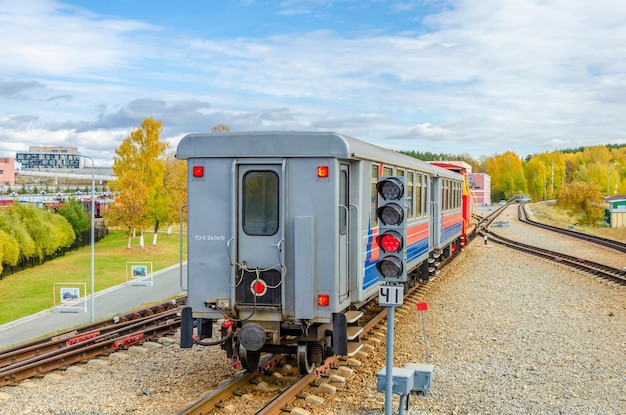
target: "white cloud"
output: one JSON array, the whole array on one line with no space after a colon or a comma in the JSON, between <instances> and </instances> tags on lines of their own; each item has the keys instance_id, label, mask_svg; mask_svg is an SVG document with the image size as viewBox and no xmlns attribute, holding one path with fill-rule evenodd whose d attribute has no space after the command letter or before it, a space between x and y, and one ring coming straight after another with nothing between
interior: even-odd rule
<instances>
[{"instance_id":1,"label":"white cloud","mask_svg":"<svg viewBox=\"0 0 626 415\"><path fill-rule=\"evenodd\" d=\"M319 28L263 37L205 38L198 32L193 38L147 22L98 15L54 1L0 1L0 156L14 150L4 143L21 139L43 140L47 133L54 142L73 142L111 158L116 143L146 115L162 118L167 137L175 141L185 132L207 130L221 122L235 129L330 129L393 147L428 147L428 151L480 155L513 150L521 155L567 147L619 141L625 135L626 49L626 3L610 0L505 0L494 2L479 0L452 1L427 17L414 15L415 29L381 34L379 30L346 35L351 30ZM410 18L416 4L406 1L389 5ZM294 15L305 12L297 3L285 2L279 10Z\"/></svg>"}]
</instances>

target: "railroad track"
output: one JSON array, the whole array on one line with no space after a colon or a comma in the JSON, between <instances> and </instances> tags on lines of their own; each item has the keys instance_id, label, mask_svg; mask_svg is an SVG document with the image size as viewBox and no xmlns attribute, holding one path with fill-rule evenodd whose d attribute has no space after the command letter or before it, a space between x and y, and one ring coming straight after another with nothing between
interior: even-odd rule
<instances>
[{"instance_id":1,"label":"railroad track","mask_svg":"<svg viewBox=\"0 0 626 415\"><path fill-rule=\"evenodd\" d=\"M96 356L109 354L117 350L125 349L132 345L143 343L147 339L176 331L180 325L179 311L186 302L186 296L174 300L140 310L112 319L84 326L75 330L31 342L0 351L0 386L15 384L29 378L42 376L51 371L69 366L75 363L84 362Z\"/></svg>"},{"instance_id":2,"label":"railroad track","mask_svg":"<svg viewBox=\"0 0 626 415\"><path fill-rule=\"evenodd\" d=\"M626 270L617 268L591 261L578 257L522 243L521 242L506 238L486 228L480 230L483 235L488 234L491 242L497 243L519 251L527 253L534 256L540 257L595 276L622 285L626 285ZM501 211L489 217L489 224L493 222ZM518 214L523 216L524 209L520 206L518 209ZM567 233L568 236L578 237L578 235L573 235ZM574 233L581 235L578 231ZM582 239L588 240L584 238L578 238Z\"/></svg>"},{"instance_id":3,"label":"railroad track","mask_svg":"<svg viewBox=\"0 0 626 415\"><path fill-rule=\"evenodd\" d=\"M518 218L521 222L555 232L600 245L622 252L626 252L626 243L602 237L595 235L582 233L574 230L562 228L542 223L531 219L526 208L527 203L523 203L518 206Z\"/></svg>"},{"instance_id":4,"label":"railroad track","mask_svg":"<svg viewBox=\"0 0 626 415\"><path fill-rule=\"evenodd\" d=\"M258 372L241 372L229 381L188 407L182 409L179 415L206 415L217 409L223 408L237 396L252 393L255 388L250 385L261 382L275 375L267 367L279 368L284 362L277 363L279 360L271 360L270 363L261 363ZM297 399L306 398L306 390L312 387L316 387L325 382L314 372L291 379L281 377L283 385L280 391L270 398L261 403L255 413L257 415L275 415L292 408L292 403ZM363 330L359 337L362 342L387 318L387 307L378 306L378 300L374 299L363 307L364 315L363 319L368 321L362 325ZM351 360L346 357L335 356L325 361L329 370L322 374L322 377L332 376L328 372L350 373ZM421 288L427 287L429 284L422 284L411 288L405 296L405 304L413 300L415 295L422 292ZM457 253L445 261L448 263L455 258ZM268 359L278 359L273 356Z\"/></svg>"}]
</instances>

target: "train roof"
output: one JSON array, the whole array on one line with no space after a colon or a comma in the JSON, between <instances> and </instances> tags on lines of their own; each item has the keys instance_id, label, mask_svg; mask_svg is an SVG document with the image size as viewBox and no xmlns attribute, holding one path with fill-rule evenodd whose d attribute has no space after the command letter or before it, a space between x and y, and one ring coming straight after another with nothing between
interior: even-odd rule
<instances>
[{"instance_id":1,"label":"train roof","mask_svg":"<svg viewBox=\"0 0 626 415\"><path fill-rule=\"evenodd\" d=\"M177 148L176 158L186 160L192 158L221 157L331 157L343 159L361 159L392 164L398 167L410 168L428 172L434 175L458 178L457 174L450 171L400 153L344 135L332 132L303 132L270 131L262 132L193 133L183 137Z\"/></svg>"}]
</instances>

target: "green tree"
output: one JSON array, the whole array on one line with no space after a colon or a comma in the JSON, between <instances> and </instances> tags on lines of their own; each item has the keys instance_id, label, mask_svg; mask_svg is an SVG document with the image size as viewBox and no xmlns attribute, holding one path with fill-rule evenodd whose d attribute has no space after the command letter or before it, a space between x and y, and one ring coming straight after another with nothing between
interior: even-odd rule
<instances>
[{"instance_id":1,"label":"green tree","mask_svg":"<svg viewBox=\"0 0 626 415\"><path fill-rule=\"evenodd\" d=\"M557 199L557 206L568 211L572 216L576 217L579 223L594 226L603 218L605 208L605 204L600 186L594 183L573 182L565 186L559 193Z\"/></svg>"},{"instance_id":2,"label":"green tree","mask_svg":"<svg viewBox=\"0 0 626 415\"><path fill-rule=\"evenodd\" d=\"M86 212L82 203L73 198L69 198L58 211L58 214L64 217L69 223L71 225L76 238L80 241L82 237L82 233L90 229L90 220Z\"/></svg>"},{"instance_id":3,"label":"green tree","mask_svg":"<svg viewBox=\"0 0 626 415\"><path fill-rule=\"evenodd\" d=\"M17 213L17 218L23 223L35 245L33 256L41 259L54 254L62 247L69 247L74 240L74 233L72 228L68 221L63 217L44 209L39 208L32 204L28 204L14 203L11 208Z\"/></svg>"},{"instance_id":4,"label":"green tree","mask_svg":"<svg viewBox=\"0 0 626 415\"><path fill-rule=\"evenodd\" d=\"M70 247L76 238L74 230L71 224L61 215L46 211L45 212L44 216L46 216L52 232L54 240L56 241L56 245L50 254L55 253L60 248Z\"/></svg>"},{"instance_id":5,"label":"green tree","mask_svg":"<svg viewBox=\"0 0 626 415\"><path fill-rule=\"evenodd\" d=\"M0 228L0 274L4 270L4 265L11 266L15 266L18 261L20 252L18 243L16 239L5 231Z\"/></svg>"},{"instance_id":6,"label":"green tree","mask_svg":"<svg viewBox=\"0 0 626 415\"><path fill-rule=\"evenodd\" d=\"M16 211L20 221L24 224L28 232L35 244L34 257L41 259L44 259L51 251L54 252L53 248L55 245L52 234L44 216L44 210L38 208L31 204L14 203L12 207Z\"/></svg>"},{"instance_id":7,"label":"green tree","mask_svg":"<svg viewBox=\"0 0 626 415\"><path fill-rule=\"evenodd\" d=\"M19 249L19 260L24 260L35 255L35 243L21 219L14 205L8 208L0 210L0 228L17 241Z\"/></svg>"},{"instance_id":8,"label":"green tree","mask_svg":"<svg viewBox=\"0 0 626 415\"><path fill-rule=\"evenodd\" d=\"M116 204L111 208L108 217L112 224L124 226L128 230L130 248L133 232L138 229L140 233L140 246L143 246L143 232L149 224L153 224L156 236L160 224L163 219L163 205L169 205L163 184L165 169L165 164L163 158L169 144L159 140L162 129L162 123L151 118L146 118L138 129L132 131L115 152L113 170L118 179L112 185L112 189L117 197Z\"/></svg>"}]
</instances>

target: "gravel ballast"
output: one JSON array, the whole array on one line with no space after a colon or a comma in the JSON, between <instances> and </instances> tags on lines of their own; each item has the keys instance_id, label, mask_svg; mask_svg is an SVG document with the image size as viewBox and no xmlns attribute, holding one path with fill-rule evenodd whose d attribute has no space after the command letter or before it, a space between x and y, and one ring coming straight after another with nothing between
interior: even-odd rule
<instances>
[{"instance_id":1,"label":"gravel ballast","mask_svg":"<svg viewBox=\"0 0 626 415\"><path fill-rule=\"evenodd\" d=\"M434 380L427 396L411 396L408 414L597 414L616 415L626 413L626 290L499 246L484 246L474 243L457 262L444 271L424 297L429 306L426 316L430 361L434 366ZM383 343L358 371L358 378L326 403L333 408L311 413L382 414L384 394L376 392L376 372L386 366ZM407 315L395 319L394 367L404 367L407 362L424 363L425 359L421 314L416 311L414 304L406 304ZM398 401L395 397L393 407L397 411Z\"/></svg>"},{"instance_id":2,"label":"gravel ballast","mask_svg":"<svg viewBox=\"0 0 626 415\"><path fill-rule=\"evenodd\" d=\"M592 414L620 415L626 413L626 289L527 255L476 240L426 288L421 301L427 302L426 322L430 360L434 367L434 379L428 396L412 395L406 415L445 414ZM104 365L80 364L81 372L59 371L53 376L28 381L18 386L0 388L0 414L176 414L185 403L194 401L231 374L230 362L219 348L180 349L164 340L164 346L124 352L125 357L100 358ZM384 394L376 391L376 373L385 366L385 343L380 341L361 367L356 367L354 376L333 396L325 395L323 404L305 407L312 414L383 414ZM408 303L396 312L394 366L403 367L407 362L424 363L425 359L421 314L416 311L414 303ZM515 230L516 234L534 231L528 226ZM392 405L397 414L398 397Z\"/></svg>"}]
</instances>

